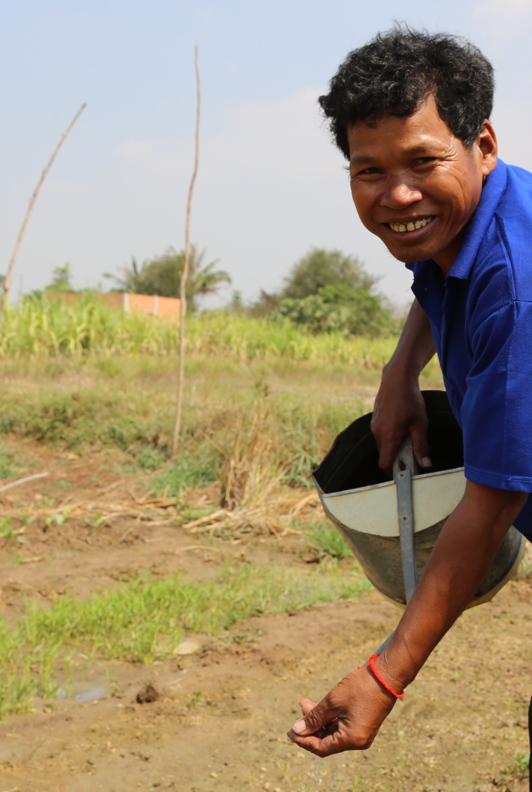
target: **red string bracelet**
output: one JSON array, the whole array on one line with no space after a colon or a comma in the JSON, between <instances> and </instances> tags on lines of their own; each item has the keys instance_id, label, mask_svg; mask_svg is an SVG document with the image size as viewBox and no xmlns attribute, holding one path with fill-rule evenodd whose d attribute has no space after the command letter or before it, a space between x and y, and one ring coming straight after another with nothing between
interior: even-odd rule
<instances>
[{"instance_id":1,"label":"red string bracelet","mask_svg":"<svg viewBox=\"0 0 532 792\"><path fill-rule=\"evenodd\" d=\"M389 686L382 677L376 668L375 661L381 654L374 654L369 658L368 663L370 669L375 677L382 686L390 693L398 699L403 699L405 695L404 693L398 693Z\"/></svg>"}]
</instances>

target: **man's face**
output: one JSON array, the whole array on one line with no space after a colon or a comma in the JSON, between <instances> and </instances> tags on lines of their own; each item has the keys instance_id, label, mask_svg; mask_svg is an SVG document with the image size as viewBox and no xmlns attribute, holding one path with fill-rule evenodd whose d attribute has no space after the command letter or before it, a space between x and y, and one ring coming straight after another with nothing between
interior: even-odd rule
<instances>
[{"instance_id":1,"label":"man's face","mask_svg":"<svg viewBox=\"0 0 532 792\"><path fill-rule=\"evenodd\" d=\"M406 263L433 258L446 274L451 267L462 244L463 232L479 203L484 177L495 168L497 152L496 137L488 121L471 149L467 149L439 116L434 99L432 95L412 116L405 118L386 116L370 126L361 121L348 128L350 156L350 176L352 196L363 225L382 240L395 258Z\"/></svg>"}]
</instances>

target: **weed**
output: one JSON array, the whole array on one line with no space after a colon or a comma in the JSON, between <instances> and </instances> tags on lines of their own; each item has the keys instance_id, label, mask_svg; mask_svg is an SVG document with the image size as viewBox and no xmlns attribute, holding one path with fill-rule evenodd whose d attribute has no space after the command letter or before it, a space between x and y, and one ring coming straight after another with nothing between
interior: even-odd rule
<instances>
[{"instance_id":1,"label":"weed","mask_svg":"<svg viewBox=\"0 0 532 792\"><path fill-rule=\"evenodd\" d=\"M123 366L114 358L103 358L96 361L95 365L99 372L113 379L123 373Z\"/></svg>"},{"instance_id":2,"label":"weed","mask_svg":"<svg viewBox=\"0 0 532 792\"><path fill-rule=\"evenodd\" d=\"M133 451L135 460L135 466L144 471L152 472L161 468L166 460L166 454L160 449L151 447L151 446L142 445L138 451Z\"/></svg>"},{"instance_id":3,"label":"weed","mask_svg":"<svg viewBox=\"0 0 532 792\"><path fill-rule=\"evenodd\" d=\"M4 538L8 538L13 535L12 526L13 521L11 517L6 516L4 517L0 517L0 535Z\"/></svg>"},{"instance_id":4,"label":"weed","mask_svg":"<svg viewBox=\"0 0 532 792\"><path fill-rule=\"evenodd\" d=\"M103 515L102 513L98 513L93 517L92 518L86 517L85 519L85 523L89 526L95 529L95 528L99 527L103 520Z\"/></svg>"},{"instance_id":5,"label":"weed","mask_svg":"<svg viewBox=\"0 0 532 792\"><path fill-rule=\"evenodd\" d=\"M520 749L517 749L514 754L513 763L504 770L502 774L503 778L511 776L512 778L522 779L528 774L530 765L530 754Z\"/></svg>"},{"instance_id":6,"label":"weed","mask_svg":"<svg viewBox=\"0 0 532 792\"><path fill-rule=\"evenodd\" d=\"M248 643L254 643L262 634L261 630L245 630L236 632L224 639L223 644L226 647L236 644L238 645Z\"/></svg>"},{"instance_id":7,"label":"weed","mask_svg":"<svg viewBox=\"0 0 532 792\"><path fill-rule=\"evenodd\" d=\"M201 691L197 691L192 695L187 704L188 708L205 706L206 703L203 698L203 694Z\"/></svg>"},{"instance_id":8,"label":"weed","mask_svg":"<svg viewBox=\"0 0 532 792\"><path fill-rule=\"evenodd\" d=\"M13 478L16 474L17 469L21 464L15 464L13 460L13 456L11 453L0 448L0 479Z\"/></svg>"},{"instance_id":9,"label":"weed","mask_svg":"<svg viewBox=\"0 0 532 792\"><path fill-rule=\"evenodd\" d=\"M0 537L8 540L15 539L19 544L23 544L26 540L24 536L22 535L24 531L24 527L15 530L13 527L12 517L6 516L4 517L0 517Z\"/></svg>"},{"instance_id":10,"label":"weed","mask_svg":"<svg viewBox=\"0 0 532 792\"><path fill-rule=\"evenodd\" d=\"M47 517L45 520L45 525L47 528L53 525L62 526L68 519L68 517L61 513L57 513Z\"/></svg>"},{"instance_id":11,"label":"weed","mask_svg":"<svg viewBox=\"0 0 532 792\"><path fill-rule=\"evenodd\" d=\"M223 459L220 477L221 481L221 505L231 510L252 504L256 506L271 494L273 488L279 485L282 475L281 461L278 455L279 442L277 438L279 428L276 424L268 404L263 399L253 402L251 414L246 421L243 415L238 415L236 425L231 433L227 433L220 448Z\"/></svg>"},{"instance_id":12,"label":"weed","mask_svg":"<svg viewBox=\"0 0 532 792\"><path fill-rule=\"evenodd\" d=\"M220 469L220 454L212 444L205 441L200 443L194 448L183 448L174 459L152 483L151 488L155 493L163 492L171 496L177 495L184 489L195 486L203 486L216 480Z\"/></svg>"}]
</instances>

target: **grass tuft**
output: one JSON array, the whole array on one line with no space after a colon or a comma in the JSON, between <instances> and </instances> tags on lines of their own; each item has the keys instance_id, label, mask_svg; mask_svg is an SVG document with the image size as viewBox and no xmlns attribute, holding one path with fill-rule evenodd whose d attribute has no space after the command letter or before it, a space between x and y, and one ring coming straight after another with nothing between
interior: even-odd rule
<instances>
[{"instance_id":1,"label":"grass tuft","mask_svg":"<svg viewBox=\"0 0 532 792\"><path fill-rule=\"evenodd\" d=\"M64 594L47 609L29 603L24 619L12 625L0 620L0 715L30 709L34 695L52 699L58 693L57 674L67 666L72 674L73 650L81 647L85 655L143 663L171 657L177 644L188 633L205 633L214 637L248 617L265 613L279 613L320 602L358 598L370 587L362 575L353 573L309 571L288 573L280 568L259 570L250 564L232 565L224 568L217 577L200 583L186 581L176 577L137 580L121 584L118 589L96 594L83 602Z\"/></svg>"}]
</instances>

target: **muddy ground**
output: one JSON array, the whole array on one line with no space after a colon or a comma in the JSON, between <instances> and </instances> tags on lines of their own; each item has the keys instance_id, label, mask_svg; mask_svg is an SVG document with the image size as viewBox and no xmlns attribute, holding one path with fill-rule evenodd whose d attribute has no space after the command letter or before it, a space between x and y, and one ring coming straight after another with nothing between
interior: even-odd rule
<instances>
[{"instance_id":1,"label":"muddy ground","mask_svg":"<svg viewBox=\"0 0 532 792\"><path fill-rule=\"evenodd\" d=\"M315 792L332 788L338 792L462 792L529 789L526 772L515 758L516 750L527 752L526 709L532 688L530 669L532 576L520 575L490 603L466 613L431 658L403 702L398 703L370 751L320 761L290 744L284 735L299 713L297 702L304 695L318 700L336 681L363 661L395 626L400 612L373 592L358 602L345 602L315 606L282 615L254 617L217 640L199 637L196 651L150 667L96 659L75 681L71 697L53 702L36 701L31 713L10 716L0 724L0 792L122 792L129 791L236 792ZM85 456L56 452L18 440L7 443L32 462L27 474L46 470L52 474L0 495L3 515L40 508L40 517L24 528L24 544L11 537L0 539L0 616L11 620L22 614L25 597L45 604L67 590L80 598L148 571L155 576L184 572L200 578L234 555L259 563L305 564L305 544L299 536L253 538L235 545L219 540L207 541L186 531L163 501L153 502L150 520L146 518L146 491L134 475L124 475L120 455L107 452ZM67 499L90 512L112 515L95 530L84 517L75 515L62 526L49 519Z\"/></svg>"}]
</instances>

